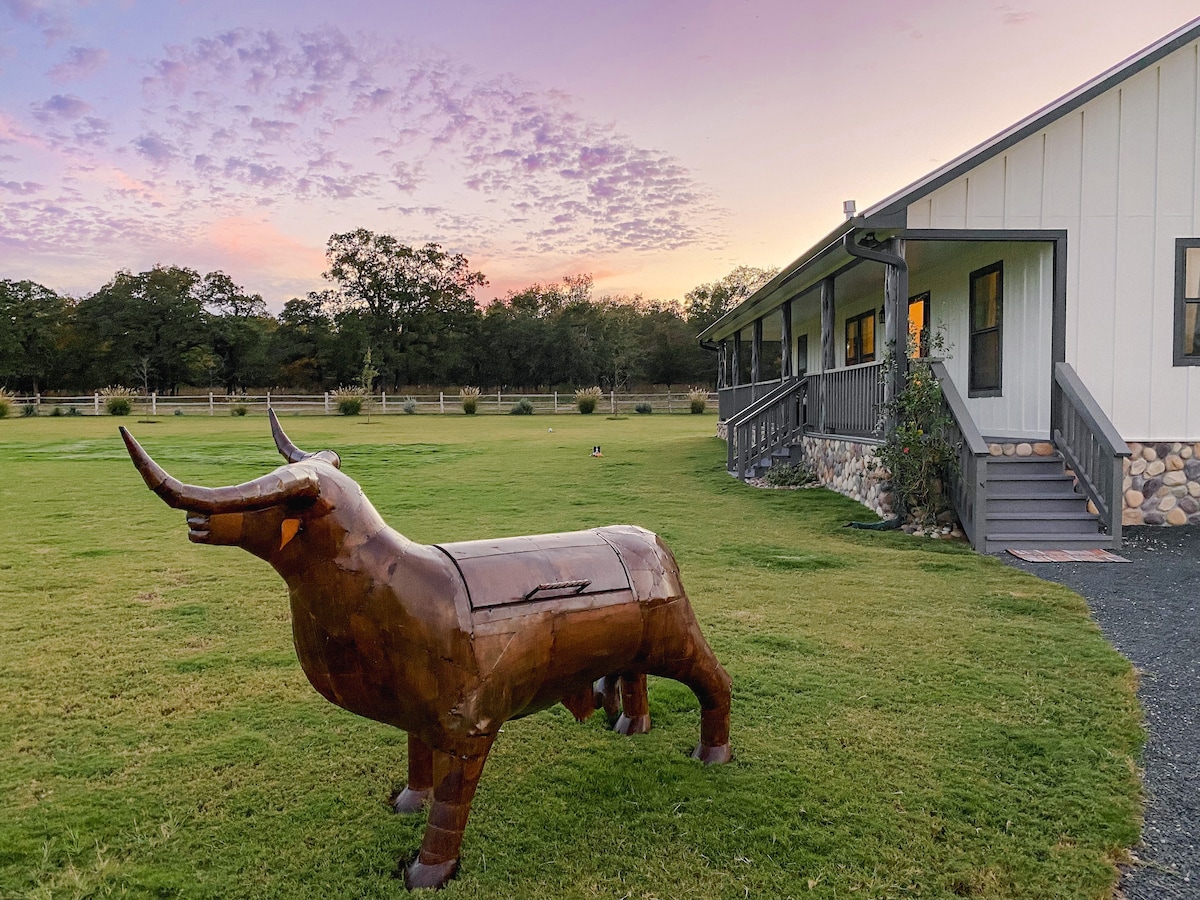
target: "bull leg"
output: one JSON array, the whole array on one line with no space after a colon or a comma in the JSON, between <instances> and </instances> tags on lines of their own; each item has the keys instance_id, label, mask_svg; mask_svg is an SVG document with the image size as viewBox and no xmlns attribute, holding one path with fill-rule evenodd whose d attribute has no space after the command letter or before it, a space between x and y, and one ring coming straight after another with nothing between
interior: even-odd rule
<instances>
[{"instance_id":1,"label":"bull leg","mask_svg":"<svg viewBox=\"0 0 1200 900\"><path fill-rule=\"evenodd\" d=\"M688 686L699 700L701 708L701 740L691 756L707 764L725 763L731 759L729 728L731 700L731 680L708 646L701 641L693 657L673 662L652 672L677 680Z\"/></svg>"},{"instance_id":2,"label":"bull leg","mask_svg":"<svg viewBox=\"0 0 1200 900\"><path fill-rule=\"evenodd\" d=\"M648 705L647 684L646 675L643 673L634 675L621 675L620 682L622 712L614 727L615 732L626 735L647 733L651 730L651 724Z\"/></svg>"},{"instance_id":3,"label":"bull leg","mask_svg":"<svg viewBox=\"0 0 1200 900\"><path fill-rule=\"evenodd\" d=\"M405 871L405 884L408 889L425 888L439 888L445 885L457 870L463 834L469 817L472 802L491 742L489 739L479 755L460 757L440 751L433 751L433 800L419 854Z\"/></svg>"},{"instance_id":4,"label":"bull leg","mask_svg":"<svg viewBox=\"0 0 1200 900\"><path fill-rule=\"evenodd\" d=\"M391 799L395 813L414 813L419 811L428 800L433 788L433 758L431 748L415 735L408 733L408 778L406 787Z\"/></svg>"},{"instance_id":5,"label":"bull leg","mask_svg":"<svg viewBox=\"0 0 1200 900\"><path fill-rule=\"evenodd\" d=\"M621 709L618 676L608 675L596 680L593 687L595 708L603 708L610 727L614 725L621 713Z\"/></svg>"}]
</instances>

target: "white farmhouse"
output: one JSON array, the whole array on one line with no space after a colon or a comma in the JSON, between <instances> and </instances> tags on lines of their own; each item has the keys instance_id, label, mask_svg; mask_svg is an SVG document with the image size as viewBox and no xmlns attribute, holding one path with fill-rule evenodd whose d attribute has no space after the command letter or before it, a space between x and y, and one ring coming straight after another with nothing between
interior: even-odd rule
<instances>
[{"instance_id":1,"label":"white farmhouse","mask_svg":"<svg viewBox=\"0 0 1200 900\"><path fill-rule=\"evenodd\" d=\"M959 517L975 548L1119 546L1121 524L1200 524L1200 24L1200 18L862 213L848 207L846 220L701 335L702 343L718 351L721 416L730 444L730 468L741 475L788 447L805 456L824 482L882 512L888 507L870 459L883 391L903 384L904 366L884 374L886 348L910 333L921 336L913 353L927 353L930 330L943 332L951 351L935 368L957 423L961 466L952 488Z\"/></svg>"}]
</instances>

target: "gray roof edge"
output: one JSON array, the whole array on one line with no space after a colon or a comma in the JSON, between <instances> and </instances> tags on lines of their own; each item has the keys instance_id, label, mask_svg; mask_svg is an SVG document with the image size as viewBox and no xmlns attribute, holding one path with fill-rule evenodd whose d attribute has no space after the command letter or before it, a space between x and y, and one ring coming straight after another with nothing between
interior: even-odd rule
<instances>
[{"instance_id":1,"label":"gray roof edge","mask_svg":"<svg viewBox=\"0 0 1200 900\"><path fill-rule=\"evenodd\" d=\"M1132 76L1200 37L1200 16L1059 98L870 207L863 213L864 217L895 213L1045 127Z\"/></svg>"}]
</instances>

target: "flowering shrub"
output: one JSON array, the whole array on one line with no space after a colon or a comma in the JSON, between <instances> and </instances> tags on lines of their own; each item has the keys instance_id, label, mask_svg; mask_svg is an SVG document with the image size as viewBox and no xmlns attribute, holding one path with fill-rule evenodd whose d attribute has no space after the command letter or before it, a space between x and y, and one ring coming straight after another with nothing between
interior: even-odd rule
<instances>
[{"instance_id":1,"label":"flowering shrub","mask_svg":"<svg viewBox=\"0 0 1200 900\"><path fill-rule=\"evenodd\" d=\"M333 394L339 414L346 416L353 416L361 414L366 394L361 386L344 386L338 388Z\"/></svg>"},{"instance_id":2,"label":"flowering shrub","mask_svg":"<svg viewBox=\"0 0 1200 900\"><path fill-rule=\"evenodd\" d=\"M933 374L929 358L910 359L908 385L884 407L884 418L895 422L895 429L876 450L876 457L887 471L897 513L909 515L920 524L930 524L951 507L945 487L949 475L958 469L958 448L946 439L954 423L945 405L941 387ZM944 336L938 334L931 337L933 345L942 350L945 346Z\"/></svg>"}]
</instances>

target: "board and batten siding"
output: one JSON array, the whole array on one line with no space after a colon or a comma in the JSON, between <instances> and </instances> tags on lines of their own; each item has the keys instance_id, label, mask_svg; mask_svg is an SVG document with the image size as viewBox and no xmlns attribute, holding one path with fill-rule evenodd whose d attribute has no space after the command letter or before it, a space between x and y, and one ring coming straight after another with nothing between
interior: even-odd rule
<instances>
[{"instance_id":1,"label":"board and batten siding","mask_svg":"<svg viewBox=\"0 0 1200 900\"><path fill-rule=\"evenodd\" d=\"M1053 265L1052 245L1044 242L963 242L950 260L934 267L915 267L910 273L909 295L929 292L932 325L943 332L948 344L946 368L981 432L991 438L1034 438L1049 435ZM1002 395L995 397L968 397L969 314L969 273L997 262L1003 263L1002 352Z\"/></svg>"},{"instance_id":2,"label":"board and batten siding","mask_svg":"<svg viewBox=\"0 0 1200 900\"><path fill-rule=\"evenodd\" d=\"M1122 435L1133 440L1200 440L1200 367L1172 366L1175 239L1200 236L1200 40L1184 46L909 206L908 225L914 229L1060 229L1068 231L1066 357ZM1005 330L1005 379L1007 383L1010 333Z\"/></svg>"}]
</instances>

